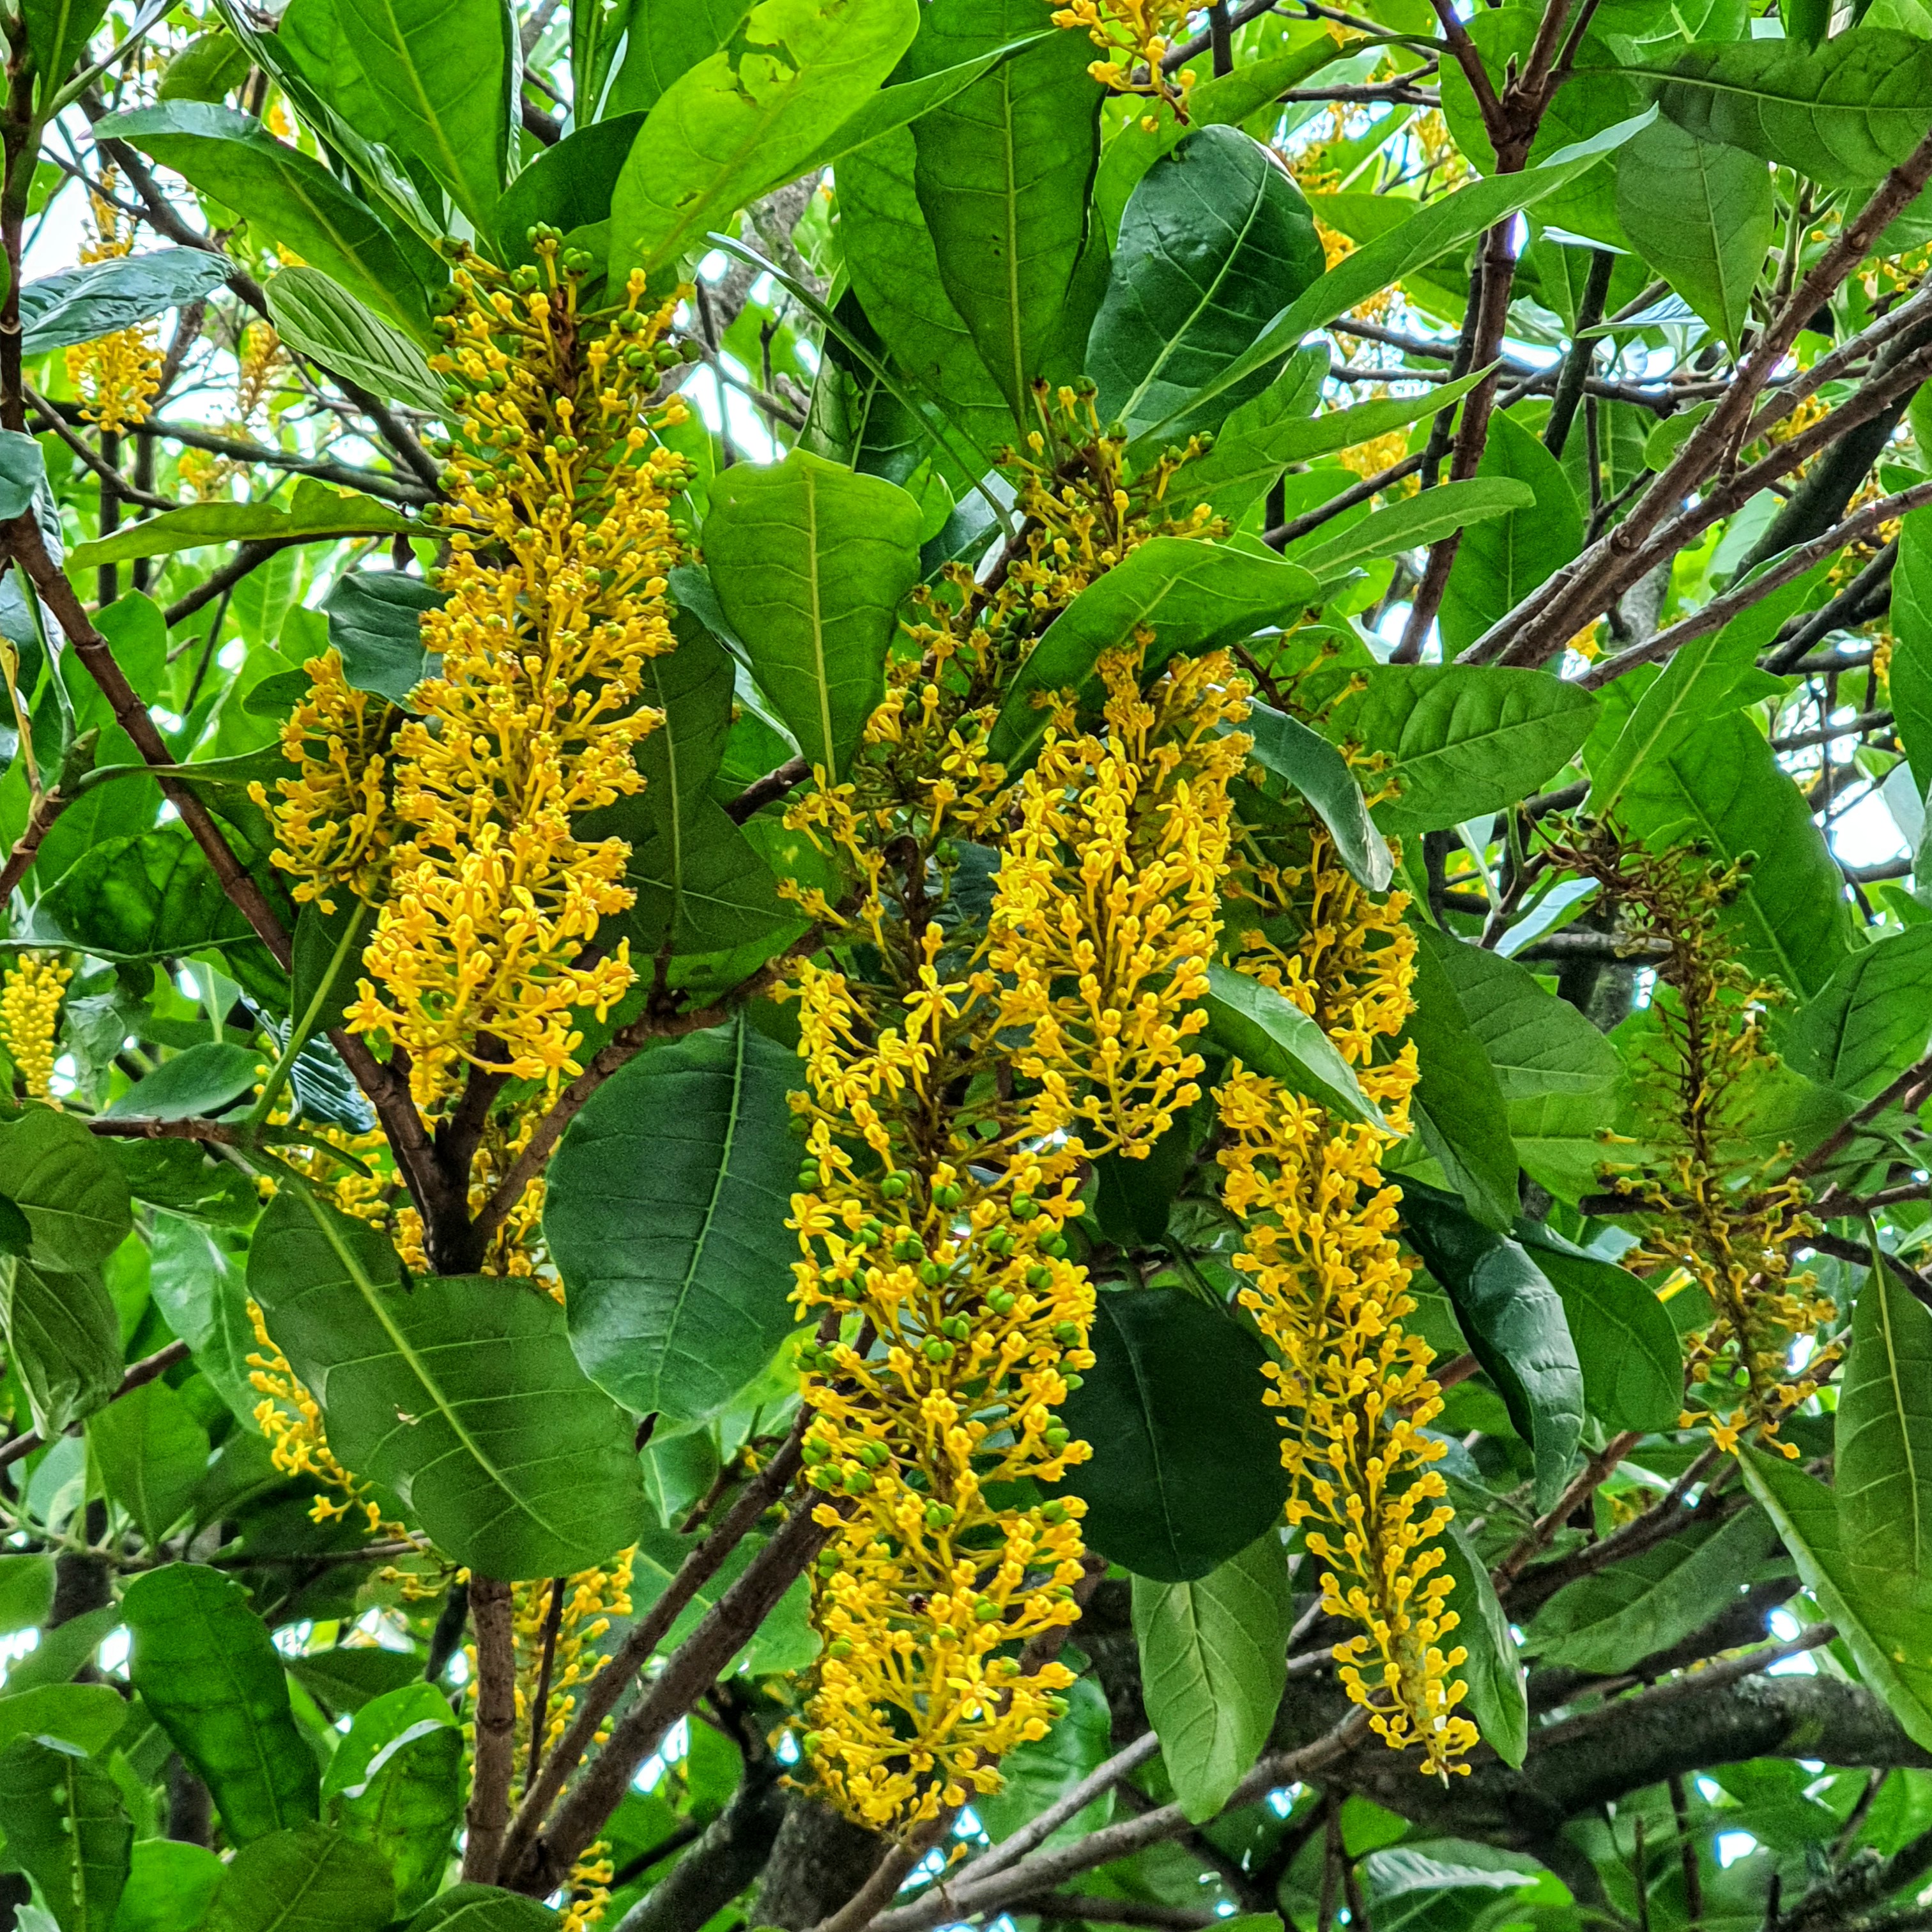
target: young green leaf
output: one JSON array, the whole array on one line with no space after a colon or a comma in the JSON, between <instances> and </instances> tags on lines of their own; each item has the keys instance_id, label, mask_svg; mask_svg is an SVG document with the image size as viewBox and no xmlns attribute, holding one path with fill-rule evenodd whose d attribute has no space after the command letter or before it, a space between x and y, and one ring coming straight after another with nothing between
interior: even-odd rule
<instances>
[{"instance_id":1,"label":"young green leaf","mask_svg":"<svg viewBox=\"0 0 1932 1932\"><path fill-rule=\"evenodd\" d=\"M1216 964L1209 968L1209 990L1204 1004L1209 1021L1208 1036L1228 1052L1238 1055L1251 1071L1268 1076L1345 1118L1380 1124L1381 1113L1363 1093L1354 1072L1318 1023L1273 987L1231 968Z\"/></svg>"},{"instance_id":2,"label":"young green leaf","mask_svg":"<svg viewBox=\"0 0 1932 1932\"><path fill-rule=\"evenodd\" d=\"M1252 738L1253 760L1300 794L1320 817L1334 842L1337 855L1355 879L1372 892L1385 892L1393 875L1394 860L1387 842L1370 818L1360 784L1342 754L1330 741L1296 718L1253 700L1241 728Z\"/></svg>"},{"instance_id":3,"label":"young green leaf","mask_svg":"<svg viewBox=\"0 0 1932 1932\"><path fill-rule=\"evenodd\" d=\"M331 1760L322 1788L328 1821L346 1837L368 1844L387 1861L394 1881L398 1915L426 1904L441 1881L462 1813L464 1738L446 1698L431 1684L418 1682L378 1697L362 1706Z\"/></svg>"},{"instance_id":4,"label":"young green leaf","mask_svg":"<svg viewBox=\"0 0 1932 1932\"><path fill-rule=\"evenodd\" d=\"M0 1814L4 1814L8 1852L11 1860L30 1875L61 1932L109 1932L128 1879L133 1831L114 1778L105 1766L71 1744L51 1738L22 1736L0 1750Z\"/></svg>"},{"instance_id":5,"label":"young green leaf","mask_svg":"<svg viewBox=\"0 0 1932 1932\"><path fill-rule=\"evenodd\" d=\"M1445 1572L1455 1584L1448 1605L1459 1618L1453 1641L1468 1652L1459 1672L1468 1688L1463 1708L1487 1744L1504 1763L1520 1768L1527 1751L1528 1710L1524 1675L1508 1616L1498 1601L1488 1571L1460 1524L1453 1522L1442 1541Z\"/></svg>"},{"instance_id":6,"label":"young green leaf","mask_svg":"<svg viewBox=\"0 0 1932 1932\"><path fill-rule=\"evenodd\" d=\"M274 1833L245 1846L228 1865L202 1932L378 1932L396 1916L395 1889L386 1862L374 1847L313 1822Z\"/></svg>"},{"instance_id":7,"label":"young green leaf","mask_svg":"<svg viewBox=\"0 0 1932 1932\"><path fill-rule=\"evenodd\" d=\"M88 1421L88 1445L108 1492L139 1523L151 1546L157 1546L186 1512L206 1471L210 1447L209 1436L182 1396L163 1381L146 1383L96 1413Z\"/></svg>"},{"instance_id":8,"label":"young green leaf","mask_svg":"<svg viewBox=\"0 0 1932 1932\"><path fill-rule=\"evenodd\" d=\"M1850 1564L1874 1569L1894 1568L1903 1576L1932 1586L1932 1317L1886 1265L1875 1258L1858 1297L1853 1318L1851 1356L1844 1373L1835 1421L1835 1475L1843 1550Z\"/></svg>"}]
</instances>

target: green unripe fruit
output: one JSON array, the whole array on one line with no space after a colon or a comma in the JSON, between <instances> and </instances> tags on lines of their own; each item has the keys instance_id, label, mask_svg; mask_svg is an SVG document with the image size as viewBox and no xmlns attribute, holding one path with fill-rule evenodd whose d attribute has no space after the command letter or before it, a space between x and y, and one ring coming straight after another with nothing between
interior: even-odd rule
<instances>
[{"instance_id":1,"label":"green unripe fruit","mask_svg":"<svg viewBox=\"0 0 1932 1932\"><path fill-rule=\"evenodd\" d=\"M1054 1339L1065 1346L1076 1346L1080 1340L1080 1330L1077 1324L1070 1322L1062 1322L1056 1325L1053 1331Z\"/></svg>"},{"instance_id":2,"label":"green unripe fruit","mask_svg":"<svg viewBox=\"0 0 1932 1932\"><path fill-rule=\"evenodd\" d=\"M1028 1221L1037 1216L1040 1211L1039 1203L1030 1196L1021 1195L1015 1197L1011 1204L1010 1211L1014 1219L1023 1222Z\"/></svg>"},{"instance_id":3,"label":"green unripe fruit","mask_svg":"<svg viewBox=\"0 0 1932 1932\"><path fill-rule=\"evenodd\" d=\"M964 1191L957 1184L949 1184L936 1188L932 1194L934 1204L944 1210L956 1210L963 1202Z\"/></svg>"},{"instance_id":4,"label":"green unripe fruit","mask_svg":"<svg viewBox=\"0 0 1932 1932\"><path fill-rule=\"evenodd\" d=\"M956 1513L952 1507L934 1502L927 1505L925 1513L925 1520L928 1528L934 1529L941 1529L949 1526L954 1519Z\"/></svg>"},{"instance_id":5,"label":"green unripe fruit","mask_svg":"<svg viewBox=\"0 0 1932 1932\"><path fill-rule=\"evenodd\" d=\"M893 1173L885 1177L879 1186L881 1196L890 1199L896 1199L904 1196L908 1190L908 1181L902 1174Z\"/></svg>"},{"instance_id":6,"label":"green unripe fruit","mask_svg":"<svg viewBox=\"0 0 1932 1932\"><path fill-rule=\"evenodd\" d=\"M896 1240L892 1250L894 1258L902 1262L914 1262L924 1258L926 1253L924 1244L916 1236L908 1234Z\"/></svg>"},{"instance_id":7,"label":"green unripe fruit","mask_svg":"<svg viewBox=\"0 0 1932 1932\"><path fill-rule=\"evenodd\" d=\"M890 1452L884 1444L869 1441L862 1446L858 1453L860 1460L870 1467L875 1468L882 1466L890 1460Z\"/></svg>"},{"instance_id":8,"label":"green unripe fruit","mask_svg":"<svg viewBox=\"0 0 1932 1932\"><path fill-rule=\"evenodd\" d=\"M1046 1522L1056 1526L1065 1522L1068 1513L1064 1502L1056 1499L1049 1502L1042 1507L1040 1514Z\"/></svg>"},{"instance_id":9,"label":"green unripe fruit","mask_svg":"<svg viewBox=\"0 0 1932 1932\"><path fill-rule=\"evenodd\" d=\"M983 1624L1001 1620L1004 1613L1000 1606L989 1600L982 1600L975 1607L974 1616L976 1621Z\"/></svg>"},{"instance_id":10,"label":"green unripe fruit","mask_svg":"<svg viewBox=\"0 0 1932 1932\"><path fill-rule=\"evenodd\" d=\"M826 1653L828 1658L837 1660L843 1660L852 1655L854 1646L850 1640L842 1638L836 1640L828 1646Z\"/></svg>"},{"instance_id":11,"label":"green unripe fruit","mask_svg":"<svg viewBox=\"0 0 1932 1932\"><path fill-rule=\"evenodd\" d=\"M831 1453L828 1445L817 1438L808 1438L801 1450L802 1460L808 1466L818 1466L828 1460Z\"/></svg>"},{"instance_id":12,"label":"green unripe fruit","mask_svg":"<svg viewBox=\"0 0 1932 1932\"><path fill-rule=\"evenodd\" d=\"M1072 1391L1084 1386L1084 1378L1077 1373L1068 1373L1063 1377L1064 1384L1068 1390Z\"/></svg>"},{"instance_id":13,"label":"green unripe fruit","mask_svg":"<svg viewBox=\"0 0 1932 1932\"><path fill-rule=\"evenodd\" d=\"M844 1486L848 1493L862 1494L869 1492L873 1486L872 1477L863 1468L846 1471L844 1478Z\"/></svg>"},{"instance_id":14,"label":"green unripe fruit","mask_svg":"<svg viewBox=\"0 0 1932 1932\"><path fill-rule=\"evenodd\" d=\"M1050 1450L1057 1454L1064 1448L1070 1439L1070 1432L1064 1427L1056 1426L1046 1431L1045 1439Z\"/></svg>"},{"instance_id":15,"label":"green unripe fruit","mask_svg":"<svg viewBox=\"0 0 1932 1932\"><path fill-rule=\"evenodd\" d=\"M802 1190L814 1190L821 1184L820 1169L814 1163L801 1168L798 1178L798 1186Z\"/></svg>"},{"instance_id":16,"label":"green unripe fruit","mask_svg":"<svg viewBox=\"0 0 1932 1932\"><path fill-rule=\"evenodd\" d=\"M1011 1292L1000 1291L989 1298L988 1305L995 1314L1002 1316L1010 1314L1016 1305L1016 1298Z\"/></svg>"},{"instance_id":17,"label":"green unripe fruit","mask_svg":"<svg viewBox=\"0 0 1932 1932\"><path fill-rule=\"evenodd\" d=\"M948 1342L936 1336L928 1336L922 1345L923 1352L928 1360L936 1364L943 1364L951 1359L955 1351Z\"/></svg>"},{"instance_id":18,"label":"green unripe fruit","mask_svg":"<svg viewBox=\"0 0 1932 1932\"><path fill-rule=\"evenodd\" d=\"M937 1288L944 1282L946 1271L937 1263L928 1260L921 1264L918 1271L922 1284L928 1288Z\"/></svg>"},{"instance_id":19,"label":"green unripe fruit","mask_svg":"<svg viewBox=\"0 0 1932 1932\"><path fill-rule=\"evenodd\" d=\"M946 1319L941 1324L941 1330L949 1338L956 1342L966 1340L970 1334L970 1322L964 1315L956 1315Z\"/></svg>"},{"instance_id":20,"label":"green unripe fruit","mask_svg":"<svg viewBox=\"0 0 1932 1932\"><path fill-rule=\"evenodd\" d=\"M1036 1264L1028 1269L1025 1278L1027 1287L1036 1292L1046 1289L1051 1286L1053 1278L1052 1271L1046 1267Z\"/></svg>"},{"instance_id":21,"label":"green unripe fruit","mask_svg":"<svg viewBox=\"0 0 1932 1932\"><path fill-rule=\"evenodd\" d=\"M1042 1239L1039 1244L1041 1251L1057 1259L1064 1258L1069 1252L1069 1244L1064 1236L1056 1233Z\"/></svg>"}]
</instances>

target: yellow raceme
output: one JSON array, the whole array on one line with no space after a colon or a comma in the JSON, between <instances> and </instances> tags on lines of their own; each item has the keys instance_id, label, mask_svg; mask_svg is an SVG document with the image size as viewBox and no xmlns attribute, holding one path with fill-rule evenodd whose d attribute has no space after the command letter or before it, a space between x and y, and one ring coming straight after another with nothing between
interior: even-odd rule
<instances>
[{"instance_id":1,"label":"yellow raceme","mask_svg":"<svg viewBox=\"0 0 1932 1932\"><path fill-rule=\"evenodd\" d=\"M44 1100L50 1100L61 1004L74 969L58 958L27 952L17 956L0 983L0 1043L5 1046L28 1095Z\"/></svg>"}]
</instances>

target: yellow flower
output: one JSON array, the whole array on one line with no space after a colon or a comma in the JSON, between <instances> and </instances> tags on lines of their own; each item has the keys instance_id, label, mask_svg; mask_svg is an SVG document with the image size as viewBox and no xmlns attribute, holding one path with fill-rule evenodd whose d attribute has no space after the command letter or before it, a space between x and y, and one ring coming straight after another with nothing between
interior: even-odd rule
<instances>
[{"instance_id":1,"label":"yellow flower","mask_svg":"<svg viewBox=\"0 0 1932 1932\"><path fill-rule=\"evenodd\" d=\"M4 1044L28 1094L49 1101L62 1000L74 970L59 958L28 952L17 956L0 986L0 1043Z\"/></svg>"},{"instance_id":2,"label":"yellow flower","mask_svg":"<svg viewBox=\"0 0 1932 1932\"><path fill-rule=\"evenodd\" d=\"M149 324L141 324L68 348L64 358L70 380L83 403L82 416L106 433L116 433L137 428L146 421L159 386L162 359ZM120 211L101 194L89 196L96 238L80 248L82 265L127 256L131 251L135 233L131 221L124 229ZM112 194L116 172L110 167L102 172L104 194Z\"/></svg>"}]
</instances>

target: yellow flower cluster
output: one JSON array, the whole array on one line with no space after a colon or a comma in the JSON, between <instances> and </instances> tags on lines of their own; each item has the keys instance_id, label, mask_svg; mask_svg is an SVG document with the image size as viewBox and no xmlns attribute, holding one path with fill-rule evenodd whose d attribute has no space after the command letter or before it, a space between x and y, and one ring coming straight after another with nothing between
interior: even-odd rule
<instances>
[{"instance_id":1,"label":"yellow flower cluster","mask_svg":"<svg viewBox=\"0 0 1932 1932\"><path fill-rule=\"evenodd\" d=\"M234 407L227 429L238 434L248 431L288 361L275 329L266 322L257 321L244 328L238 353ZM232 478L245 472L247 464L237 458L184 448L178 459L178 476L202 502L223 498Z\"/></svg>"},{"instance_id":2,"label":"yellow flower cluster","mask_svg":"<svg viewBox=\"0 0 1932 1932\"><path fill-rule=\"evenodd\" d=\"M1600 826L1587 837L1553 848L1561 862L1598 880L1625 914L1633 936L1662 938L1669 949L1658 963L1654 1042L1645 1051L1638 1080L1657 1144L1640 1162L1606 1171L1610 1186L1658 1218L1622 1263L1634 1272L1696 1283L1712 1300L1715 1318L1690 1352L1689 1372L1708 1406L1682 1414L1680 1426L1708 1426L1718 1446L1730 1454L1745 1438L1796 1459L1797 1446L1775 1439L1784 1418L1816 1391L1841 1352L1835 1345L1810 1353L1814 1338L1837 1312L1809 1272L1792 1272L1792 1252L1814 1230L1802 1184L1777 1172L1790 1161L1789 1147L1764 1160L1743 1144L1752 1083L1777 1064L1766 1034L1767 1012L1784 997L1780 988L1757 982L1736 962L1720 923L1722 908L1741 885L1744 866L1714 862L1691 848L1654 853Z\"/></svg>"},{"instance_id":3,"label":"yellow flower cluster","mask_svg":"<svg viewBox=\"0 0 1932 1932\"><path fill-rule=\"evenodd\" d=\"M592 1648L610 1631L613 1618L629 1616L634 1550L626 1550L604 1564L565 1579L548 1682L544 1732L538 1756L544 1756L562 1738L577 1706L578 1690L597 1676L609 1661L608 1654ZM513 1598L513 1624L517 1657L516 1702L519 1766L527 1764L530 1735L556 1582L544 1578L515 1585Z\"/></svg>"},{"instance_id":4,"label":"yellow flower cluster","mask_svg":"<svg viewBox=\"0 0 1932 1932\"><path fill-rule=\"evenodd\" d=\"M1320 1107L1234 1062L1218 1090L1226 1204L1247 1229L1234 1265L1249 1280L1238 1297L1277 1353L1267 1365L1267 1404L1282 1412L1282 1462L1293 1480L1287 1515L1319 1562L1324 1611L1360 1629L1334 1650L1344 1687L1391 1748L1420 1745L1423 1770L1442 1774L1478 1741L1474 1726L1455 1711L1466 1687L1450 1679L1466 1652L1443 1646L1459 1622L1438 1541L1453 1517L1436 1462L1443 1447L1421 1432L1442 1408L1428 1345L1401 1326L1414 1306L1396 1234L1398 1189L1382 1184L1379 1158L1402 1130L1418 1071L1412 1046L1377 1063L1377 1048L1400 1033L1412 1007L1414 942L1402 922L1404 895L1376 901L1337 863L1325 830L1312 826L1301 864L1258 863L1240 885L1262 923L1244 935L1240 969L1274 986L1324 1028L1390 1123L1390 1130L1334 1119Z\"/></svg>"},{"instance_id":5,"label":"yellow flower cluster","mask_svg":"<svg viewBox=\"0 0 1932 1932\"><path fill-rule=\"evenodd\" d=\"M136 428L148 419L153 398L158 392L162 361L149 325L140 324L67 349L64 358L68 375L83 404L82 417L109 434ZM132 250L135 230L131 220L124 227L121 211L101 194L90 194L95 238L80 248L80 262L84 266L128 256ZM103 171L101 186L107 196L112 194L116 172L110 167Z\"/></svg>"},{"instance_id":6,"label":"yellow flower cluster","mask_svg":"<svg viewBox=\"0 0 1932 1932\"><path fill-rule=\"evenodd\" d=\"M386 700L346 684L339 654L332 649L304 663L311 692L292 709L281 730L281 752L297 775L275 782L280 802L272 807L278 844L272 856L275 865L295 876L290 896L298 902L316 902L324 914L334 913L337 892L368 902L381 896L395 830L386 790L387 752L399 713ZM266 789L258 781L250 786L250 796L265 809L272 808Z\"/></svg>"},{"instance_id":7,"label":"yellow flower cluster","mask_svg":"<svg viewBox=\"0 0 1932 1932\"><path fill-rule=\"evenodd\" d=\"M1139 95L1169 105L1178 121L1186 122L1187 98L1197 76L1190 68L1171 77L1163 71L1163 63L1176 33L1185 34L1190 10L1184 0L1070 0L1070 4L1053 13L1053 24L1064 28L1084 29L1106 57L1090 63L1088 72L1099 82L1117 94ZM1142 123L1150 133L1158 123L1150 115Z\"/></svg>"},{"instance_id":8,"label":"yellow flower cluster","mask_svg":"<svg viewBox=\"0 0 1932 1932\"><path fill-rule=\"evenodd\" d=\"M28 952L18 955L0 985L0 1045L4 1043L28 1095L50 1101L60 1006L73 970L59 958Z\"/></svg>"},{"instance_id":9,"label":"yellow flower cluster","mask_svg":"<svg viewBox=\"0 0 1932 1932\"><path fill-rule=\"evenodd\" d=\"M608 328L585 332L577 318L577 274L559 272L555 240L538 240L540 266L505 278L478 263L458 271L456 313L438 318L451 346L432 362L459 395L458 439L446 472L451 561L438 580L448 598L422 626L442 668L416 688L394 746L394 811L404 829L350 1025L408 1048L418 1105L434 1112L449 1095L460 1063L549 1083L577 1072L573 1010L588 1006L602 1016L632 982L627 944L580 965L602 920L629 906L623 842L578 838L573 820L640 787L632 753L659 716L638 702L644 660L671 648L664 575L676 556L668 505L682 480L680 460L652 440L649 401L659 384L659 342L671 309L642 310L640 275ZM682 419L675 398L655 425Z\"/></svg>"},{"instance_id":10,"label":"yellow flower cluster","mask_svg":"<svg viewBox=\"0 0 1932 1932\"><path fill-rule=\"evenodd\" d=\"M1054 1412L1084 1368L1094 1291L1068 1240L1084 1160L1113 1150L1138 1156L1197 1091L1184 1009L1196 998L1226 843L1226 784L1247 745L1213 728L1242 707L1224 659L1175 668L1142 700L1133 660L1108 663L1106 738L1050 739L1037 767L1011 793L983 758L984 716L949 728L941 759L906 724L943 708L936 686L874 718L872 796L917 797L920 814L854 806L852 784L808 796L791 821L841 851L863 882L851 920L820 904L820 914L873 940L886 982L863 984L807 963L798 980L808 1160L792 1206L803 1250L796 1298L836 1319L838 1338L802 1350L808 1480L825 1495L818 1519L836 1534L820 1564L814 1616L826 1645L809 1708L808 1750L828 1794L862 1822L900 1832L1000 1786L999 1757L1046 1731L1070 1674L1056 1662L1026 1668L1025 1648L1072 1621L1082 1561L1078 1500L1024 1504L1019 1484L1051 1484L1087 1455ZM1009 803L1018 821L984 937L955 946L925 886L950 838L997 830ZM1064 1003L1048 976L1066 969L1084 982ZM920 881L920 916L907 916L907 881Z\"/></svg>"}]
</instances>

